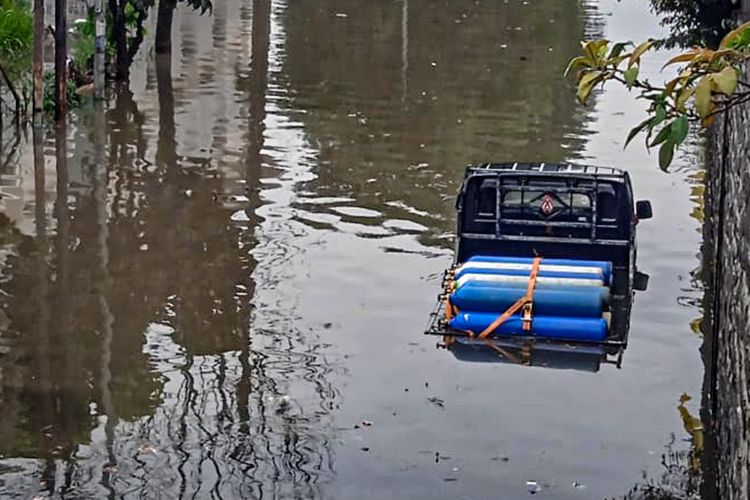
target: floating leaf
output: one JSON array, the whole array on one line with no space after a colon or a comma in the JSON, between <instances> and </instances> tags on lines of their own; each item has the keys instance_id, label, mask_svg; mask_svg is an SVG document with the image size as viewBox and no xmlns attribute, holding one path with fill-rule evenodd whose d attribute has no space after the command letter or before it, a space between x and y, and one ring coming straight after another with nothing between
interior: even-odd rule
<instances>
[{"instance_id":1,"label":"floating leaf","mask_svg":"<svg viewBox=\"0 0 750 500\"><path fill-rule=\"evenodd\" d=\"M689 122L686 116L681 116L672 122L670 128L671 132L670 136L670 140L674 143L678 145L682 143L686 138L688 134L689 130Z\"/></svg>"},{"instance_id":2,"label":"floating leaf","mask_svg":"<svg viewBox=\"0 0 750 500\"><path fill-rule=\"evenodd\" d=\"M701 118L705 118L709 114L709 110L711 103L711 80L709 76L705 76L700 81L695 88L695 106L698 113Z\"/></svg>"}]
</instances>

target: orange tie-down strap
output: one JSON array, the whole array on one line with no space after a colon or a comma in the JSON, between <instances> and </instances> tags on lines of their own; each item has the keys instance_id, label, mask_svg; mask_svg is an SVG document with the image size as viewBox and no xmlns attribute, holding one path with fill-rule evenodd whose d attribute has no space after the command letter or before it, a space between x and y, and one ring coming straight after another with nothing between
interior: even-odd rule
<instances>
[{"instance_id":1,"label":"orange tie-down strap","mask_svg":"<svg viewBox=\"0 0 750 500\"><path fill-rule=\"evenodd\" d=\"M530 332L531 326L531 310L533 303L533 296L540 265L542 259L539 257L535 257L533 263L526 294L523 296L511 306L501 315L479 334L479 339L485 339L490 335L500 326L519 310L524 309L523 320L523 329Z\"/></svg>"},{"instance_id":2,"label":"orange tie-down strap","mask_svg":"<svg viewBox=\"0 0 750 500\"><path fill-rule=\"evenodd\" d=\"M445 287L444 294L445 292L445 317L446 321L450 322L455 315L455 310L454 306L450 303L450 296L453 291L455 287L454 280L450 278Z\"/></svg>"}]
</instances>

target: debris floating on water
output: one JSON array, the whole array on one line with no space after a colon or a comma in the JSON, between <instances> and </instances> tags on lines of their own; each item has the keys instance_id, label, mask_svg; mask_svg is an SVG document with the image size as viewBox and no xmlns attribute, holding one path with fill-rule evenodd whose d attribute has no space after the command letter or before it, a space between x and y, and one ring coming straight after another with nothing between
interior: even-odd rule
<instances>
[{"instance_id":1,"label":"debris floating on water","mask_svg":"<svg viewBox=\"0 0 750 500\"><path fill-rule=\"evenodd\" d=\"M526 484L528 489L528 492L533 495L541 491L541 488L536 480L527 480Z\"/></svg>"},{"instance_id":2,"label":"debris floating on water","mask_svg":"<svg viewBox=\"0 0 750 500\"><path fill-rule=\"evenodd\" d=\"M427 400L431 403L439 407L440 408L444 408L445 406L445 401L442 399L437 397L431 396L433 397L428 397Z\"/></svg>"}]
</instances>

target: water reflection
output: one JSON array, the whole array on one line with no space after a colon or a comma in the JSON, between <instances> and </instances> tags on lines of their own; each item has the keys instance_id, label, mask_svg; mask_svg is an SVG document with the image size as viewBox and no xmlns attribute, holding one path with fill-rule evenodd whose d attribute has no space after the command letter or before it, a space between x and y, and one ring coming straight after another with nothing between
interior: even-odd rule
<instances>
[{"instance_id":1,"label":"water reflection","mask_svg":"<svg viewBox=\"0 0 750 500\"><path fill-rule=\"evenodd\" d=\"M731 20L741 9L740 2L724 0L650 0L654 10L660 17L662 25L669 29L670 35L665 42L669 46L679 46L688 47L698 45L703 45L715 48L729 29Z\"/></svg>"},{"instance_id":2,"label":"water reflection","mask_svg":"<svg viewBox=\"0 0 750 500\"><path fill-rule=\"evenodd\" d=\"M325 427L320 422L332 408L335 392L326 380L326 361L315 353L315 347L292 344L269 349L250 335L251 304L255 287L252 275L259 263L251 253L256 242L266 100L271 8L269 0L257 0L242 12L252 50L248 73L238 63L234 95L248 104L227 126L245 129L244 173L237 179L231 170L217 169L210 156L180 153L177 136L186 117L178 117L182 96L175 93L170 59L157 59L146 84L159 112L152 112L126 88L117 89L111 108L82 110L68 131L65 126L55 131L55 194L46 191L47 176L41 135L34 134L35 236L24 235L3 215L3 307L8 319L3 323L0 389L4 408L12 409L0 425L0 457L14 457L2 466L0 494L24 496L39 491L55 495L106 497L141 495L244 497L286 491L300 497L314 496L322 475L333 466ZM231 12L218 8L214 21L217 41ZM45 210L47 197L55 200L50 235ZM226 141L221 127L214 127L213 145ZM29 483L13 475L21 469L33 480ZM311 402L319 398L316 412L307 411Z\"/></svg>"},{"instance_id":3,"label":"water reflection","mask_svg":"<svg viewBox=\"0 0 750 500\"><path fill-rule=\"evenodd\" d=\"M606 363L620 365L622 352L610 359L605 349L594 347L562 345L547 345L535 343L520 344L516 343L491 340L457 339L447 347L454 356L460 361L481 362L501 362L522 365L558 369L566 369L593 372L599 371L601 364Z\"/></svg>"},{"instance_id":4,"label":"water reflection","mask_svg":"<svg viewBox=\"0 0 750 500\"><path fill-rule=\"evenodd\" d=\"M567 58L576 51L585 22L579 2L571 5L554 2L441 2L421 0L353 6L347 1L328 0L321 2L297 4L287 12L286 77L294 91L294 105L305 112L299 116L320 151L315 179L303 186L304 191L331 198L327 205L351 204L374 212L372 217L354 213L343 213L301 200L295 204L301 219L330 229L380 237L399 232L401 224L408 224L406 232L418 232L423 243L445 245L441 240L452 232L452 203L445 201L456 192L466 162L532 160L557 161L575 156L583 141L578 133L583 116L575 106L569 84L558 78ZM377 227L392 219L396 219L386 232Z\"/></svg>"},{"instance_id":5,"label":"water reflection","mask_svg":"<svg viewBox=\"0 0 750 500\"><path fill-rule=\"evenodd\" d=\"M512 498L528 470L538 472L540 452L574 469L543 465L545 473L586 480L592 496L632 482L657 431L622 425L645 383L664 383L649 365L643 378L600 375L550 384L549 372L491 366L509 382L502 387L517 405L497 405L506 421L534 420L550 433L488 433L485 395L498 389L497 378L476 376L484 367L452 362L418 336L453 234L452 202L466 162L491 159L570 160L584 154L586 113L575 107L573 89L558 76L596 12L591 2L495 2L416 0L377 2L254 0L217 2L212 18L176 10L173 58L137 62L131 89L118 89L105 112L85 108L69 122L67 148L57 176L53 131L37 145L33 173L18 169L19 184L0 217L0 394L4 415L0 427L0 496L27 498L42 493L75 497L382 497L385 492L410 498L462 495L468 484L480 497L498 495L498 480ZM450 451L468 481L447 482L427 449ZM480 472L501 452L512 457L500 474ZM22 137L9 163L22 166L25 142ZM352 422L375 421L368 434L353 432ZM426 398L435 396L447 402L441 410ZM622 436L611 436L614 424L624 428Z\"/></svg>"},{"instance_id":6,"label":"water reflection","mask_svg":"<svg viewBox=\"0 0 750 500\"><path fill-rule=\"evenodd\" d=\"M536 4L486 5L469 1L440 7L428 0L352 5L337 1L295 4L255 0L218 4L207 31L201 20L183 12L174 19L181 31L172 59L159 56L148 64L142 89L117 88L108 109L84 109L46 141L34 134L34 196L30 230L20 218L3 217L2 344L0 395L8 416L0 424L0 495L39 494L103 497L162 494L172 497L319 496L334 472L332 411L337 407L338 389L330 380L335 368L309 325L301 324L288 307L298 300L284 281L301 274L303 247L292 236L323 230L376 238L405 235L442 248L451 221L447 210L469 150L480 158L506 159L533 151L533 159L573 158L583 142L578 133L583 116L575 110L569 85L547 85L574 51L585 22L581 11L547 1ZM386 254L441 256L442 252L394 240L383 243ZM23 137L16 135L7 154L7 164L16 164ZM452 42L437 46L431 41L448 35ZM521 73L505 71L520 63Z\"/></svg>"}]
</instances>

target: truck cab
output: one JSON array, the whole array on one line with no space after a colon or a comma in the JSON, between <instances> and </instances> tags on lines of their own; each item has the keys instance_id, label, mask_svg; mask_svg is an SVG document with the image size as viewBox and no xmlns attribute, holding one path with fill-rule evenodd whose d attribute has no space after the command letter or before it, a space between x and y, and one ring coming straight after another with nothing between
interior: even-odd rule
<instances>
[{"instance_id":1,"label":"truck cab","mask_svg":"<svg viewBox=\"0 0 750 500\"><path fill-rule=\"evenodd\" d=\"M467 168L457 199L457 237L456 262L464 262L474 255L541 256L548 258L568 258L612 261L614 268L616 294L643 287L636 280L636 228L639 221L651 217L651 206L649 201L635 202L628 172L612 168L567 164L531 163L489 163Z\"/></svg>"}]
</instances>

